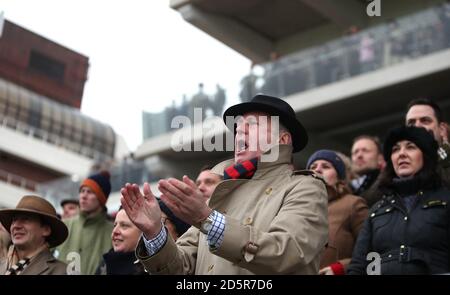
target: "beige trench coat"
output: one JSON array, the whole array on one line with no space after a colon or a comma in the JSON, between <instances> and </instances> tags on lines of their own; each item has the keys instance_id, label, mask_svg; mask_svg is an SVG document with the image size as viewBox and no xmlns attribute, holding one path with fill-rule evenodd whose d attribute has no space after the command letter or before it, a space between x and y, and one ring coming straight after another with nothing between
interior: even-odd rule
<instances>
[{"instance_id":1,"label":"beige trench coat","mask_svg":"<svg viewBox=\"0 0 450 295\"><path fill-rule=\"evenodd\" d=\"M320 254L327 241L328 233L327 208L327 191L321 178L310 171L292 171L290 163L292 147L280 144L280 153L277 162L259 162L257 171L251 179L225 180L218 185L210 199L209 206L225 215L226 223L223 242L217 250L210 250L205 235L193 226L175 243L169 236L166 243L159 252L149 258L142 240L140 240L135 253L148 272L155 274L209 274L232 275L257 274L317 274L319 269ZM233 164L233 160L228 160L217 165L212 171L223 174L223 168Z\"/></svg>"}]
</instances>

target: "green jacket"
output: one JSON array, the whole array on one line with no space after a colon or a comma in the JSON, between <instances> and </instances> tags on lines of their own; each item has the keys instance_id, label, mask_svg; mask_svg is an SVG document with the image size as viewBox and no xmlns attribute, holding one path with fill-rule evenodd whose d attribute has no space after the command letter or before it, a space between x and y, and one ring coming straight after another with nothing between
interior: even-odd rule
<instances>
[{"instance_id":1,"label":"green jacket","mask_svg":"<svg viewBox=\"0 0 450 295\"><path fill-rule=\"evenodd\" d=\"M111 235L113 228L113 224L109 221L107 219L106 213L102 212L91 217L87 218L85 214L81 213L77 216L64 221L69 231L69 235L64 243L57 247L58 255L58 259L68 264L69 266L76 265L78 255L75 254L78 253L80 265L78 267L74 266L74 270L79 269L81 270L81 274L88 275L93 275L95 272L101 260L103 254L109 251L112 246Z\"/></svg>"}]
</instances>

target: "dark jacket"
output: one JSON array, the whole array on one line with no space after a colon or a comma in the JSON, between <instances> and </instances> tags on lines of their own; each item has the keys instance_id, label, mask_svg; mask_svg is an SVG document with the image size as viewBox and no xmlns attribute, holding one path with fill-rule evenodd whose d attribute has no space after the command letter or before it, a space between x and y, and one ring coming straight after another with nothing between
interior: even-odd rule
<instances>
[{"instance_id":1,"label":"dark jacket","mask_svg":"<svg viewBox=\"0 0 450 295\"><path fill-rule=\"evenodd\" d=\"M440 188L432 191L419 191L415 194L407 194L417 196L409 212L405 205L405 194L395 193L385 194L382 199L373 206L369 212L369 217L366 221L360 233L352 255L352 260L348 268L348 274L366 274L366 268L373 260L367 260L367 255L371 252L375 252L381 255L381 274L438 274L450 272L449 258L450 246L449 234L450 224L449 206L450 202L450 191L444 188Z\"/></svg>"},{"instance_id":2,"label":"dark jacket","mask_svg":"<svg viewBox=\"0 0 450 295\"><path fill-rule=\"evenodd\" d=\"M378 184L377 179L380 173L380 169L376 169L370 171L362 177L365 177L364 180L360 186L356 186L355 183L357 181L353 180L351 183L352 193L357 196L361 196L364 200L365 199L369 208L375 204L375 203L381 199L380 191L379 193L378 188Z\"/></svg>"},{"instance_id":3,"label":"dark jacket","mask_svg":"<svg viewBox=\"0 0 450 295\"><path fill-rule=\"evenodd\" d=\"M146 274L143 266L136 257L134 251L130 252L116 252L112 249L106 253L102 256L103 258L99 266L96 271L95 275L141 275Z\"/></svg>"},{"instance_id":4,"label":"dark jacket","mask_svg":"<svg viewBox=\"0 0 450 295\"><path fill-rule=\"evenodd\" d=\"M450 145L448 144L442 144L440 147L439 158L439 162L438 166L439 172L441 176L442 182L445 187L450 190Z\"/></svg>"}]
</instances>

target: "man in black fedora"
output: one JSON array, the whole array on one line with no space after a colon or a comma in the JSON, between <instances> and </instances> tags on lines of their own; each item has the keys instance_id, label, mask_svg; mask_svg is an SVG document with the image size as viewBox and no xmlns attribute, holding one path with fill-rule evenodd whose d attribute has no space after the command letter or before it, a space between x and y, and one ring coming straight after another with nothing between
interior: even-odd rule
<instances>
[{"instance_id":1,"label":"man in black fedora","mask_svg":"<svg viewBox=\"0 0 450 295\"><path fill-rule=\"evenodd\" d=\"M202 199L200 191L193 181L186 176L179 180L173 178L159 181L158 189L162 194L161 199L174 214L185 222L193 226L175 242L168 234L160 220L161 213L157 202L148 184L144 184L143 194L136 184L127 184L121 191L122 195L121 202L129 217L143 233L135 253L149 273L166 274L318 274L320 254L327 240L327 193L323 180L309 171L292 171L292 152L298 152L304 148L307 142L307 134L301 123L296 119L295 112L288 103L281 99L264 95L257 95L251 101L232 106L224 112L224 120L232 123L227 125L235 134L235 158L217 164L211 171L222 176L224 180L218 184L207 205ZM274 156L263 160L268 153Z\"/></svg>"},{"instance_id":2,"label":"man in black fedora","mask_svg":"<svg viewBox=\"0 0 450 295\"><path fill-rule=\"evenodd\" d=\"M37 196L24 196L19 202L15 209L6 209L0 210L0 221L11 236L12 245L9 250L6 258L0 261L0 274L11 275L61 275L66 274L66 264L56 259L52 254L49 249L55 247L64 242L68 235L68 230L64 223L58 218L55 209L49 202L42 198Z\"/></svg>"}]
</instances>

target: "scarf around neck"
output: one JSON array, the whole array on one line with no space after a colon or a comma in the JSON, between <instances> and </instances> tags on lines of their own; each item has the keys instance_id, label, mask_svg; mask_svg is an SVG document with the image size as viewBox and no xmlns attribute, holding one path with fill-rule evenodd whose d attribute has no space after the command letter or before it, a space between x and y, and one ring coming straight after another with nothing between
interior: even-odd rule
<instances>
[{"instance_id":1,"label":"scarf around neck","mask_svg":"<svg viewBox=\"0 0 450 295\"><path fill-rule=\"evenodd\" d=\"M224 180L229 179L251 179L253 176L257 168L257 165L258 159L256 158L248 160L238 164L234 164L224 169Z\"/></svg>"}]
</instances>

